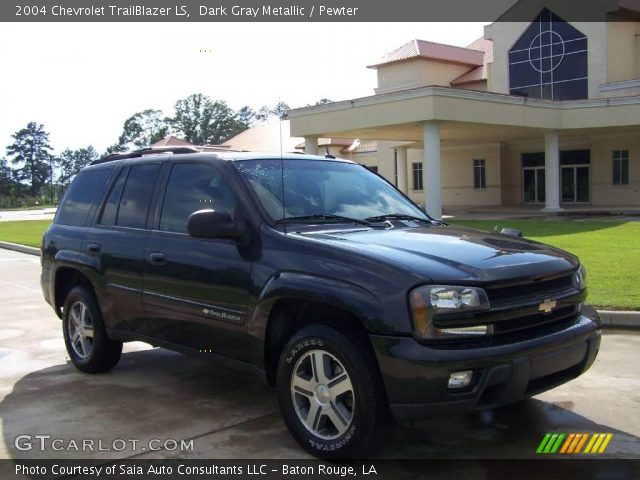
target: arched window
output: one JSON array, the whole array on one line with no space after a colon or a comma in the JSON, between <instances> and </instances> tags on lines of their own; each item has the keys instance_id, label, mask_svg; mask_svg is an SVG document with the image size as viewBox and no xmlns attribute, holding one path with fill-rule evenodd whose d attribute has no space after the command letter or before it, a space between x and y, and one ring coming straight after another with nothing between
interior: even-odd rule
<instances>
[{"instance_id":1,"label":"arched window","mask_svg":"<svg viewBox=\"0 0 640 480\"><path fill-rule=\"evenodd\" d=\"M575 28L545 8L540 13L509 51L509 69L510 91L512 95L554 100L584 99L588 97L587 44L587 37Z\"/></svg>"}]
</instances>

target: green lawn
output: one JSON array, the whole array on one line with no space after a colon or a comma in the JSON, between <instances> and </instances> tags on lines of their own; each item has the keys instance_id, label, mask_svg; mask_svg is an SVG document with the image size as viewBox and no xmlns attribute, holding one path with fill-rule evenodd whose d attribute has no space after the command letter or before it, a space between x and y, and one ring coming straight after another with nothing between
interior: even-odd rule
<instances>
[{"instance_id":1,"label":"green lawn","mask_svg":"<svg viewBox=\"0 0 640 480\"><path fill-rule=\"evenodd\" d=\"M453 220L452 224L490 231L495 226L516 228L522 231L525 237L555 246L577 255L587 269L589 290L588 303L603 309L640 310L640 222L557 221L517 220L484 221L468 220Z\"/></svg>"},{"instance_id":2,"label":"green lawn","mask_svg":"<svg viewBox=\"0 0 640 480\"><path fill-rule=\"evenodd\" d=\"M526 237L567 250L579 256L588 271L589 293L589 303L601 308L640 310L640 222L623 222L565 221L505 220L499 221L453 220L453 224L491 231L495 225L520 229ZM45 220L0 222L0 240L38 247L43 233L50 221Z\"/></svg>"},{"instance_id":3,"label":"green lawn","mask_svg":"<svg viewBox=\"0 0 640 480\"><path fill-rule=\"evenodd\" d=\"M26 245L36 247L40 247L42 236L46 228L52 222L49 220L23 220L19 221L12 221L0 222L0 241L4 241Z\"/></svg>"}]
</instances>

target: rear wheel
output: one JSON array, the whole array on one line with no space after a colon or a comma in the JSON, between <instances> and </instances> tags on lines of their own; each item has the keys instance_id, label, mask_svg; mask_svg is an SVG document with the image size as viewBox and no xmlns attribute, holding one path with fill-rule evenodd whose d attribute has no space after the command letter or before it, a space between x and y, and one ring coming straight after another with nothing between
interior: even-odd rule
<instances>
[{"instance_id":1,"label":"rear wheel","mask_svg":"<svg viewBox=\"0 0 640 480\"><path fill-rule=\"evenodd\" d=\"M99 308L93 295L86 287L78 286L71 290L66 299L63 311L63 333L67 351L72 362L80 371L91 373L98 373L107 371L113 368L119 361L122 349L122 342L114 341L107 337Z\"/></svg>"},{"instance_id":2,"label":"rear wheel","mask_svg":"<svg viewBox=\"0 0 640 480\"><path fill-rule=\"evenodd\" d=\"M292 337L280 357L277 382L279 401L284 420L292 434L304 449L321 458L343 458L361 455L375 447L380 434L389 424L384 394L375 363L365 343L355 335L348 336L333 328L325 325L312 325L302 329Z\"/></svg>"}]
</instances>

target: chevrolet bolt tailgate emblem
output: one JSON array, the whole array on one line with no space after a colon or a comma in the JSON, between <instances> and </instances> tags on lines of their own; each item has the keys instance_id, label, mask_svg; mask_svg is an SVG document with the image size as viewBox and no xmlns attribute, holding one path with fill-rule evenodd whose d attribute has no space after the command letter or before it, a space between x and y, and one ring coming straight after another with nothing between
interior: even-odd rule
<instances>
[{"instance_id":1,"label":"chevrolet bolt tailgate emblem","mask_svg":"<svg viewBox=\"0 0 640 480\"><path fill-rule=\"evenodd\" d=\"M539 303L539 311L543 311L545 313L549 313L555 308L557 304L556 300L549 299L545 299L540 305Z\"/></svg>"}]
</instances>

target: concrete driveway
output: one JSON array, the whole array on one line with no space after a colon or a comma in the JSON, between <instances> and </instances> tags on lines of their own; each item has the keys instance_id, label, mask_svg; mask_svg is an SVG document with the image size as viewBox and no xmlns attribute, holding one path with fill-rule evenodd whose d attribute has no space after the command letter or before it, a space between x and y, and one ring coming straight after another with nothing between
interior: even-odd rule
<instances>
[{"instance_id":1,"label":"concrete driveway","mask_svg":"<svg viewBox=\"0 0 640 480\"><path fill-rule=\"evenodd\" d=\"M42 298L39 283L39 258L5 250L0 251L0 457L17 459L40 458L128 458L256 458L283 459L308 458L288 433L279 415L275 392L251 376L178 354L136 343L127 345L120 364L110 373L95 376L79 373L69 363L62 340L60 322ZM599 357L590 371L581 378L547 393L509 407L487 411L456 420L445 419L401 425L378 456L384 458L534 458L536 448L545 432L611 432L614 436L603 457L640 459L640 335L630 332L605 332ZM69 446L84 440L94 441L94 450L80 451ZM49 435L42 450L35 435ZM149 441L155 439L160 450L149 451ZM186 448L180 449L180 441L186 441ZM55 450L50 442L59 439ZM97 450L99 440L103 449Z\"/></svg>"}]
</instances>

